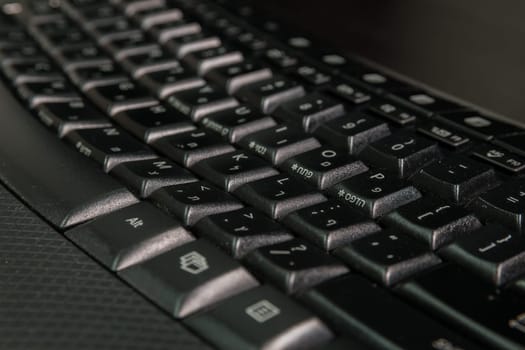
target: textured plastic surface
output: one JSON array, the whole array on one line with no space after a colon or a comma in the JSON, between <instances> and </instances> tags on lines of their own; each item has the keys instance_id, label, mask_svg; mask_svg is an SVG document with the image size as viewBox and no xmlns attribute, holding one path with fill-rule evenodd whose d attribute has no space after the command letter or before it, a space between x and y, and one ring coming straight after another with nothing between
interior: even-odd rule
<instances>
[{"instance_id":1,"label":"textured plastic surface","mask_svg":"<svg viewBox=\"0 0 525 350\"><path fill-rule=\"evenodd\" d=\"M0 349L22 349L26 350L41 349L95 349L99 350L138 349L158 350L165 349L192 350L208 348L192 334L140 296L128 286L100 266L30 211L0 185Z\"/></svg>"}]
</instances>

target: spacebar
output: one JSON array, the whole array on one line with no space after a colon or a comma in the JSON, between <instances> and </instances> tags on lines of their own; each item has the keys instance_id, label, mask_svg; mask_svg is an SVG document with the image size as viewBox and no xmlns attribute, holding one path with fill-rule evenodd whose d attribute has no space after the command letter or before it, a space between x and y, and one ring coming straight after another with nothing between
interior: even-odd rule
<instances>
[{"instance_id":1,"label":"spacebar","mask_svg":"<svg viewBox=\"0 0 525 350\"><path fill-rule=\"evenodd\" d=\"M66 228L136 202L136 198L125 188L106 174L87 158L83 158L47 130L13 97L8 89L0 81L0 180L38 213L59 228Z\"/></svg>"}]
</instances>

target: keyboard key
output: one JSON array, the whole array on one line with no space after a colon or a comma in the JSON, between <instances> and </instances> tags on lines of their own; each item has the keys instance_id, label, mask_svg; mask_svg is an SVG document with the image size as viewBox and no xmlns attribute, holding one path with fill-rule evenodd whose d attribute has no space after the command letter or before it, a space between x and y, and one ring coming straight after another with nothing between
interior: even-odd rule
<instances>
[{"instance_id":1,"label":"keyboard key","mask_svg":"<svg viewBox=\"0 0 525 350\"><path fill-rule=\"evenodd\" d=\"M499 168L508 172L515 173L519 173L525 169L525 159L506 150L502 148L495 146L491 144L480 144L472 149L472 154L476 157L492 164Z\"/></svg>"},{"instance_id":2,"label":"keyboard key","mask_svg":"<svg viewBox=\"0 0 525 350\"><path fill-rule=\"evenodd\" d=\"M419 126L418 129L419 132L428 136L444 145L454 149L467 145L470 141L469 137L462 133L458 132L451 128L447 126L435 123L426 123Z\"/></svg>"},{"instance_id":3,"label":"keyboard key","mask_svg":"<svg viewBox=\"0 0 525 350\"><path fill-rule=\"evenodd\" d=\"M286 216L283 220L284 224L299 235L314 243L325 250L332 250L349 242L380 230L380 227L373 221L358 212L351 210L337 200L331 200L298 210Z\"/></svg>"},{"instance_id":4,"label":"keyboard key","mask_svg":"<svg viewBox=\"0 0 525 350\"><path fill-rule=\"evenodd\" d=\"M174 249L121 271L120 276L166 311L176 318L183 318L200 310L209 307L215 303L251 288L257 285L256 280L238 263L217 248L202 240L197 240Z\"/></svg>"},{"instance_id":5,"label":"keyboard key","mask_svg":"<svg viewBox=\"0 0 525 350\"><path fill-rule=\"evenodd\" d=\"M494 170L487 166L466 158L459 156L451 156L429 165L424 168L414 176L415 183L424 189L436 194L445 199L460 203L472 198L493 186L496 183Z\"/></svg>"},{"instance_id":6,"label":"keyboard key","mask_svg":"<svg viewBox=\"0 0 525 350\"><path fill-rule=\"evenodd\" d=\"M126 76L119 66L110 61L104 60L93 60L84 62L84 64L68 67L67 73L72 82L83 91L86 91L93 87L103 85L116 84L126 80Z\"/></svg>"},{"instance_id":7,"label":"keyboard key","mask_svg":"<svg viewBox=\"0 0 525 350\"><path fill-rule=\"evenodd\" d=\"M157 101L149 95L147 90L139 86L135 83L129 80L120 80L122 81L105 84L90 88L86 92L87 97L101 109L105 111L111 116L113 116L120 112L127 110L152 106L158 103Z\"/></svg>"},{"instance_id":8,"label":"keyboard key","mask_svg":"<svg viewBox=\"0 0 525 350\"><path fill-rule=\"evenodd\" d=\"M219 67L212 70L206 74L206 78L220 86L230 94L236 93L240 88L257 82L269 79L272 77L272 73L270 69L254 62L245 60L245 61L223 67Z\"/></svg>"},{"instance_id":9,"label":"keyboard key","mask_svg":"<svg viewBox=\"0 0 525 350\"><path fill-rule=\"evenodd\" d=\"M181 91L167 97L167 101L170 105L181 113L191 118L194 122L198 122L206 115L218 112L222 110L229 109L237 106L238 102L224 92L210 85L204 85L204 86L189 90Z\"/></svg>"},{"instance_id":10,"label":"keyboard key","mask_svg":"<svg viewBox=\"0 0 525 350\"><path fill-rule=\"evenodd\" d=\"M205 182L201 181L160 188L152 194L152 199L158 203L161 207L165 208L181 220L185 225L189 226L193 225L206 216L232 211L241 208L242 204L225 192L217 189Z\"/></svg>"},{"instance_id":11,"label":"keyboard key","mask_svg":"<svg viewBox=\"0 0 525 350\"><path fill-rule=\"evenodd\" d=\"M281 218L293 211L324 201L325 197L320 193L316 192L305 187L303 183L285 175L277 175L272 177L243 185L235 190L234 194L253 206L275 219Z\"/></svg>"},{"instance_id":12,"label":"keyboard key","mask_svg":"<svg viewBox=\"0 0 525 350\"><path fill-rule=\"evenodd\" d=\"M156 104L151 106L121 111L114 116L114 119L127 130L147 143L151 143L159 138L193 130L195 127L188 118L182 115L176 111L163 104Z\"/></svg>"},{"instance_id":13,"label":"keyboard key","mask_svg":"<svg viewBox=\"0 0 525 350\"><path fill-rule=\"evenodd\" d=\"M221 40L216 36L212 36L206 33L202 32L198 32L198 33L181 36L172 37L167 41L165 43L166 48L172 52L179 59L192 52L210 49L221 46Z\"/></svg>"},{"instance_id":14,"label":"keyboard key","mask_svg":"<svg viewBox=\"0 0 525 350\"><path fill-rule=\"evenodd\" d=\"M276 47L272 47L265 50L264 55L267 61L271 63L279 68L284 69L289 68L294 66L299 62L298 58L292 55L286 51L282 49Z\"/></svg>"},{"instance_id":15,"label":"keyboard key","mask_svg":"<svg viewBox=\"0 0 525 350\"><path fill-rule=\"evenodd\" d=\"M70 102L48 103L40 104L37 108L37 115L43 123L57 131L59 137L63 137L72 130L105 127L112 125L107 118L96 109L82 100L76 100Z\"/></svg>"},{"instance_id":16,"label":"keyboard key","mask_svg":"<svg viewBox=\"0 0 525 350\"><path fill-rule=\"evenodd\" d=\"M206 217L201 220L194 226L197 233L211 240L220 247L236 258L240 258L249 252L260 247L278 243L291 239L292 237L283 227L256 209L250 208L243 208L238 210Z\"/></svg>"},{"instance_id":17,"label":"keyboard key","mask_svg":"<svg viewBox=\"0 0 525 350\"><path fill-rule=\"evenodd\" d=\"M10 62L23 60L27 59L44 58L44 55L38 47L33 43L20 43L4 46L3 47L0 40L0 63L3 64Z\"/></svg>"},{"instance_id":18,"label":"keyboard key","mask_svg":"<svg viewBox=\"0 0 525 350\"><path fill-rule=\"evenodd\" d=\"M525 273L525 238L519 234L501 226L489 225L456 240L451 244L443 248L440 252L445 258L452 260L484 278L496 285L502 285L517 277L521 274Z\"/></svg>"},{"instance_id":19,"label":"keyboard key","mask_svg":"<svg viewBox=\"0 0 525 350\"><path fill-rule=\"evenodd\" d=\"M54 81L61 78L61 72L57 69L54 66L48 59L35 59L31 60L27 59L22 61L13 61L2 64L2 70L4 74L14 85L18 85L22 83L33 82L45 82Z\"/></svg>"},{"instance_id":20,"label":"keyboard key","mask_svg":"<svg viewBox=\"0 0 525 350\"><path fill-rule=\"evenodd\" d=\"M186 90L192 90L198 88L204 87L206 83L203 79L199 77L192 71L180 65L178 66L148 73L141 76L138 80L144 85L155 92L155 93L159 98L163 99L172 94Z\"/></svg>"},{"instance_id":21,"label":"keyboard key","mask_svg":"<svg viewBox=\"0 0 525 350\"><path fill-rule=\"evenodd\" d=\"M66 70L70 70L74 67L87 65L91 62L97 61L106 64L110 64L111 62L109 57L96 45L93 43L88 42L84 43L79 43L63 47L51 53L58 62L58 64Z\"/></svg>"},{"instance_id":22,"label":"keyboard key","mask_svg":"<svg viewBox=\"0 0 525 350\"><path fill-rule=\"evenodd\" d=\"M338 276L348 272L347 268L334 258L311 244L301 239L293 239L284 242L260 248L255 251L248 254L245 259L246 263L262 275L287 293L295 293L311 287L324 281Z\"/></svg>"},{"instance_id":23,"label":"keyboard key","mask_svg":"<svg viewBox=\"0 0 525 350\"><path fill-rule=\"evenodd\" d=\"M401 207L396 211L386 215L383 219L384 224L391 228L408 234L426 244L430 249L435 250L465 234L481 227L481 224L477 218L463 208L451 205L441 200L429 197L425 197Z\"/></svg>"},{"instance_id":24,"label":"keyboard key","mask_svg":"<svg viewBox=\"0 0 525 350\"><path fill-rule=\"evenodd\" d=\"M215 134L205 129L197 129L165 137L154 142L154 146L174 160L186 167L190 167L202 160L234 151L234 147Z\"/></svg>"},{"instance_id":25,"label":"keyboard key","mask_svg":"<svg viewBox=\"0 0 525 350\"><path fill-rule=\"evenodd\" d=\"M247 135L276 125L276 123L272 117L265 116L245 105L241 105L234 108L224 110L204 117L201 122L202 126L209 130L217 133L223 137L227 138L230 143L236 143L241 139Z\"/></svg>"},{"instance_id":26,"label":"keyboard key","mask_svg":"<svg viewBox=\"0 0 525 350\"><path fill-rule=\"evenodd\" d=\"M158 189L162 187L166 187L172 185L182 184L197 181L197 179L187 170L164 158L155 158L129 162L117 165L111 170L111 174L117 177L134 190L140 197L145 198Z\"/></svg>"},{"instance_id":27,"label":"keyboard key","mask_svg":"<svg viewBox=\"0 0 525 350\"><path fill-rule=\"evenodd\" d=\"M384 168L396 171L400 178L406 178L413 174L418 169L440 157L441 155L436 143L422 137L406 132L399 132L370 144L364 149L360 156L373 165L379 168Z\"/></svg>"},{"instance_id":28,"label":"keyboard key","mask_svg":"<svg viewBox=\"0 0 525 350\"><path fill-rule=\"evenodd\" d=\"M320 190L324 190L346 179L363 172L369 170L362 162L337 149L324 146L301 154L294 157L284 162L280 167L285 171L313 185Z\"/></svg>"},{"instance_id":29,"label":"keyboard key","mask_svg":"<svg viewBox=\"0 0 525 350\"><path fill-rule=\"evenodd\" d=\"M261 349L302 349L324 343L332 337L331 333L320 320L304 308L292 300L268 286L263 286L251 290L229 299L219 305L214 309L186 319L185 323L198 334L211 343L222 349L242 349L246 348Z\"/></svg>"},{"instance_id":30,"label":"keyboard key","mask_svg":"<svg viewBox=\"0 0 525 350\"><path fill-rule=\"evenodd\" d=\"M180 21L183 17L183 13L178 9L158 9L150 13L141 13L138 19L140 22L143 29L147 30L153 27L164 23ZM134 17L137 18L137 16Z\"/></svg>"},{"instance_id":31,"label":"keyboard key","mask_svg":"<svg viewBox=\"0 0 525 350\"><path fill-rule=\"evenodd\" d=\"M220 46L204 50L196 51L188 54L184 57L183 61L188 65L194 69L201 75L205 74L213 69L240 63L243 59L242 53L225 46Z\"/></svg>"},{"instance_id":32,"label":"keyboard key","mask_svg":"<svg viewBox=\"0 0 525 350\"><path fill-rule=\"evenodd\" d=\"M460 328L484 344L483 348L506 349L522 349L525 342L525 334L520 324L525 304L523 298L519 297L500 294L490 285L454 265L449 265L425 274L415 280L400 286L399 291L405 296L415 302L430 313L449 323L451 327Z\"/></svg>"},{"instance_id":33,"label":"keyboard key","mask_svg":"<svg viewBox=\"0 0 525 350\"><path fill-rule=\"evenodd\" d=\"M479 139L485 140L489 140L496 136L511 134L519 131L519 129L509 124L504 123L478 113L474 111L466 111L468 112L449 113L441 114L437 117L443 121L446 122Z\"/></svg>"},{"instance_id":34,"label":"keyboard key","mask_svg":"<svg viewBox=\"0 0 525 350\"><path fill-rule=\"evenodd\" d=\"M89 158L93 159L102 165L105 172L109 172L115 165L125 162L137 160L148 159L155 157L153 153L141 143L120 129L115 127L107 127L105 128L81 129L73 131L67 134L65 138L76 148L78 152Z\"/></svg>"},{"instance_id":35,"label":"keyboard key","mask_svg":"<svg viewBox=\"0 0 525 350\"><path fill-rule=\"evenodd\" d=\"M340 248L336 249L335 254L342 259L352 267L379 282L388 286L393 285L418 273L440 263L440 259L421 244L409 236L399 234L392 231L381 231L356 240L347 245Z\"/></svg>"},{"instance_id":36,"label":"keyboard key","mask_svg":"<svg viewBox=\"0 0 525 350\"><path fill-rule=\"evenodd\" d=\"M377 218L386 214L401 206L411 202L420 198L421 194L415 187L406 184L401 181L394 174L381 171L368 171L368 172L357 175L336 185L330 189L330 193L344 203L366 214L372 218Z\"/></svg>"},{"instance_id":37,"label":"keyboard key","mask_svg":"<svg viewBox=\"0 0 525 350\"><path fill-rule=\"evenodd\" d=\"M264 113L267 114L271 113L280 105L288 101L299 98L305 95L304 88L292 81L279 76L276 76L271 79L259 82L245 87L239 90L237 94L239 98L245 102L258 108Z\"/></svg>"},{"instance_id":38,"label":"keyboard key","mask_svg":"<svg viewBox=\"0 0 525 350\"><path fill-rule=\"evenodd\" d=\"M499 223L517 231L521 232L525 231L524 221L525 211L525 183L521 180L514 180L506 183L478 197L473 204L474 209L483 219Z\"/></svg>"},{"instance_id":39,"label":"keyboard key","mask_svg":"<svg viewBox=\"0 0 525 350\"><path fill-rule=\"evenodd\" d=\"M419 113L406 107L388 100L374 99L369 105L367 110L372 114L391 121L399 125L403 126L412 124L417 121L424 118L421 113Z\"/></svg>"},{"instance_id":40,"label":"keyboard key","mask_svg":"<svg viewBox=\"0 0 525 350\"><path fill-rule=\"evenodd\" d=\"M472 350L481 348L434 320L398 299L387 291L369 282L362 277L355 275L348 275L345 277L327 282L302 295L302 299L311 306L324 318L331 321L331 325L338 331L354 339L360 340L374 348L403 349L412 350L459 349ZM444 280L447 290L451 290L449 281ZM401 316L403 321L399 322Z\"/></svg>"},{"instance_id":41,"label":"keyboard key","mask_svg":"<svg viewBox=\"0 0 525 350\"><path fill-rule=\"evenodd\" d=\"M295 123L301 125L306 132L312 132L320 125L328 121L341 116L344 114L344 106L333 99L318 93L312 93L296 100L284 103L275 112L275 116L286 122Z\"/></svg>"},{"instance_id":42,"label":"keyboard key","mask_svg":"<svg viewBox=\"0 0 525 350\"><path fill-rule=\"evenodd\" d=\"M136 79L147 73L179 67L180 65L179 61L175 60L170 54L158 47L148 51L129 54L124 57L121 62L123 66Z\"/></svg>"},{"instance_id":43,"label":"keyboard key","mask_svg":"<svg viewBox=\"0 0 525 350\"><path fill-rule=\"evenodd\" d=\"M269 164L260 158L244 151L236 151L201 161L194 165L192 170L202 177L224 189L230 192L242 185L251 182L279 174L278 171Z\"/></svg>"},{"instance_id":44,"label":"keyboard key","mask_svg":"<svg viewBox=\"0 0 525 350\"><path fill-rule=\"evenodd\" d=\"M74 88L65 81L61 79L45 82L28 82L19 84L16 88L18 93L22 99L26 100L29 104L30 108L34 108L43 103L51 103L70 102L79 100L80 96L75 92Z\"/></svg>"},{"instance_id":45,"label":"keyboard key","mask_svg":"<svg viewBox=\"0 0 525 350\"><path fill-rule=\"evenodd\" d=\"M264 130L248 135L239 141L240 146L253 152L277 166L287 159L297 155L311 150L320 147L320 143L312 136L298 130L292 126L284 125L278 125L268 129Z\"/></svg>"},{"instance_id":46,"label":"keyboard key","mask_svg":"<svg viewBox=\"0 0 525 350\"><path fill-rule=\"evenodd\" d=\"M170 40L176 38L187 36L192 36L201 32L202 29L200 24L196 22L191 21L182 19L182 20L173 21L157 24L153 26L148 29L151 34L156 37L161 44L164 44Z\"/></svg>"},{"instance_id":47,"label":"keyboard key","mask_svg":"<svg viewBox=\"0 0 525 350\"><path fill-rule=\"evenodd\" d=\"M124 208L66 232L66 236L107 267L114 271L123 269L158 255L192 240L192 236L176 221L149 203L143 202Z\"/></svg>"},{"instance_id":48,"label":"keyboard key","mask_svg":"<svg viewBox=\"0 0 525 350\"><path fill-rule=\"evenodd\" d=\"M334 84L335 86L330 91L335 95L354 105L359 105L363 104L371 99L371 95L367 92L363 90L363 89L345 82L341 82Z\"/></svg>"},{"instance_id":49,"label":"keyboard key","mask_svg":"<svg viewBox=\"0 0 525 350\"><path fill-rule=\"evenodd\" d=\"M431 94L424 91L406 91L402 92L396 92L396 96L409 102L427 111L428 116L434 113L440 114L447 112L453 112L462 111L466 109L466 107L461 106L455 102L449 101Z\"/></svg>"},{"instance_id":50,"label":"keyboard key","mask_svg":"<svg viewBox=\"0 0 525 350\"><path fill-rule=\"evenodd\" d=\"M305 82L314 86L319 86L328 83L332 81L332 77L317 67L312 66L304 64L300 65L294 69L294 76L297 77Z\"/></svg>"},{"instance_id":51,"label":"keyboard key","mask_svg":"<svg viewBox=\"0 0 525 350\"><path fill-rule=\"evenodd\" d=\"M383 121L363 113L351 114L334 120L322 125L316 130L315 135L330 144L340 148L348 150L349 153L354 155L360 152L370 143L386 137L390 134L390 130L388 124Z\"/></svg>"}]
</instances>

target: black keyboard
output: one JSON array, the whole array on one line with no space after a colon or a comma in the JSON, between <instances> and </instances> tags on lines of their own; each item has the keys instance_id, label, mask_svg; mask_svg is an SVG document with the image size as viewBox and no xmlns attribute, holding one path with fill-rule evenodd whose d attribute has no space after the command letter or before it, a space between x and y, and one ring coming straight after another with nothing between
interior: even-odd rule
<instances>
[{"instance_id":1,"label":"black keyboard","mask_svg":"<svg viewBox=\"0 0 525 350\"><path fill-rule=\"evenodd\" d=\"M86 183L85 191L96 193L99 205L80 207L75 214L64 219L42 213L72 241L170 315L218 349L244 349L525 349L525 131L381 70L357 58L335 52L273 20L245 2L190 0L66 0L61 2L33 1L20 15L16 5L5 7L14 15L0 22L0 64L4 79L25 106L65 144L94 161L135 195L126 197L105 182L98 187L97 179Z\"/></svg>"}]
</instances>

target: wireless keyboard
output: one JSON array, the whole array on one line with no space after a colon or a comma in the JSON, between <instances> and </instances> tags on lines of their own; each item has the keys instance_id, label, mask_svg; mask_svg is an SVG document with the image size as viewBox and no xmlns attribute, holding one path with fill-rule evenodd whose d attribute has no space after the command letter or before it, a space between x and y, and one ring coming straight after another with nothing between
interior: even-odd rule
<instances>
[{"instance_id":1,"label":"wireless keyboard","mask_svg":"<svg viewBox=\"0 0 525 350\"><path fill-rule=\"evenodd\" d=\"M34 159L49 187L43 188L18 180L22 197L39 214L94 259L214 347L222 349L525 349L525 130L370 65L359 58L343 55L291 30L245 2L186 0L66 0L29 2L23 10L19 4L5 5L0 27L0 62L3 78L20 101L57 139L99 165L97 171L68 159L51 160L54 146L38 143L50 153L50 160ZM13 119L13 134L32 140L31 130L24 132ZM71 177L59 183L53 182L53 173Z\"/></svg>"}]
</instances>

